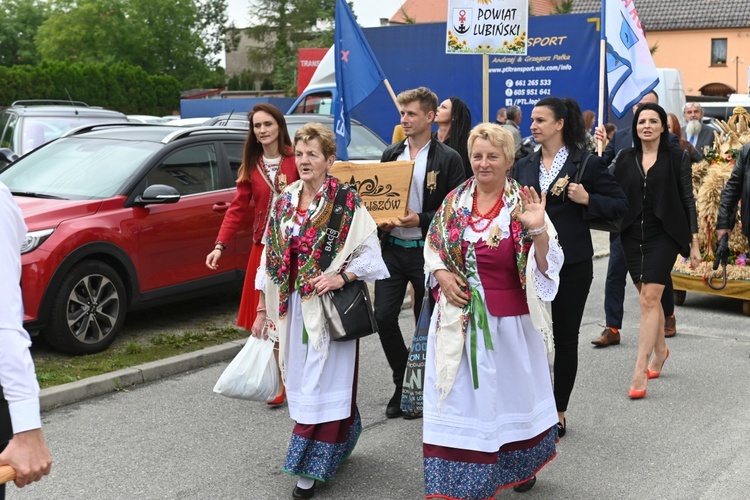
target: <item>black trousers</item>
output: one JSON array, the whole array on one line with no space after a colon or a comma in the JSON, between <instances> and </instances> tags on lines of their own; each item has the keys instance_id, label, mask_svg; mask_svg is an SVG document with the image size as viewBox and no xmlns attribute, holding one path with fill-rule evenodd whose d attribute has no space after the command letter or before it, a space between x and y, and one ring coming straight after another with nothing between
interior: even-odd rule
<instances>
[{"instance_id":1,"label":"black trousers","mask_svg":"<svg viewBox=\"0 0 750 500\"><path fill-rule=\"evenodd\" d=\"M407 284L411 283L414 289L414 308L415 318L419 317L424 296L424 259L422 247L405 248L387 243L382 249L382 256L390 274L389 278L376 281L374 308L382 347L392 372L393 381L398 389L402 386L408 356L408 352L399 326L398 319L405 296Z\"/></svg>"},{"instance_id":2,"label":"black trousers","mask_svg":"<svg viewBox=\"0 0 750 500\"><path fill-rule=\"evenodd\" d=\"M578 341L581 322L587 298L593 278L593 264L591 259L578 263L563 265L560 274L560 281L557 294L552 303L553 335L555 350L554 371L554 393L558 412L565 412L574 386L578 364Z\"/></svg>"}]
</instances>

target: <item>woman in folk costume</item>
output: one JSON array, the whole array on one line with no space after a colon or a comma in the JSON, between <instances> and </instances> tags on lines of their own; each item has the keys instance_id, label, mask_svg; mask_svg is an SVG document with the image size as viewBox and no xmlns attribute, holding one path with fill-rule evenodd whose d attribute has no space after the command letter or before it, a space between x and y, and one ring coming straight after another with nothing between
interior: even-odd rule
<instances>
[{"instance_id":1,"label":"woman in folk costume","mask_svg":"<svg viewBox=\"0 0 750 500\"><path fill-rule=\"evenodd\" d=\"M238 315L237 325L249 330L262 331L264 318L256 321L256 315L259 299L259 293L255 288L256 272L259 266L264 247L262 240L267 223L272 201L288 184L298 180L298 175L284 116L280 110L273 105L260 103L254 106L248 114L250 125L244 147L243 161L238 171L237 192L228 209L221 226L214 249L206 258L206 264L210 269L217 270L222 253L234 237L251 205L255 206L252 230L253 243L249 259ZM267 404L274 406L283 404L285 395L281 384L281 392Z\"/></svg>"},{"instance_id":2,"label":"woman in folk costume","mask_svg":"<svg viewBox=\"0 0 750 500\"><path fill-rule=\"evenodd\" d=\"M552 339L548 305L557 292L558 274L564 260L555 229L545 212L545 194L539 197L533 188L523 188L507 175L514 159L514 142L510 132L495 124L480 124L472 130L468 142L474 176L450 193L431 223L425 248L425 268L439 282L439 294L429 331L425 379L423 444L426 498L474 500L493 499L499 490L513 485L517 491L528 491L535 484L537 472L556 455L557 417L547 356Z\"/></svg>"},{"instance_id":3,"label":"woman in folk costume","mask_svg":"<svg viewBox=\"0 0 750 500\"><path fill-rule=\"evenodd\" d=\"M353 450L362 428L356 404L357 371L359 341L331 342L320 296L356 279L371 281L388 277L376 235L376 224L354 191L349 189L342 215L341 231L331 250L332 261L328 269L319 269L319 262L339 185L338 180L326 174L335 160L336 145L333 133L322 124L308 123L297 131L294 140L295 156L300 179L283 190L270 215L264 258L265 274L258 273L257 288L264 291L260 298L259 316L268 321L271 336L278 335L280 350L279 360L286 387L290 417L296 421L283 470L299 477L292 498L312 498L316 482L332 480L340 464Z\"/></svg>"}]
</instances>

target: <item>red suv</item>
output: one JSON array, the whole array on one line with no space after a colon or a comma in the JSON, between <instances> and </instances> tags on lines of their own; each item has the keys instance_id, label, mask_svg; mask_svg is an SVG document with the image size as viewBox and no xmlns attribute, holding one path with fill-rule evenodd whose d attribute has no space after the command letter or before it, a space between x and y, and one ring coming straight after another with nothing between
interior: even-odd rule
<instances>
[{"instance_id":1,"label":"red suv","mask_svg":"<svg viewBox=\"0 0 750 500\"><path fill-rule=\"evenodd\" d=\"M241 162L246 131L212 127L182 128L136 124L118 125L95 125L77 129L17 160L0 172L0 181L7 185L23 212L29 230L22 251L22 282L27 330L40 333L53 347L68 353L82 354L103 351L121 330L127 310L211 292L217 287L241 284L251 245L252 212L248 214L234 241L229 242L218 273L205 267L205 256L211 251L224 215L234 195L237 170ZM0 160L11 151L0 149Z\"/></svg>"}]
</instances>

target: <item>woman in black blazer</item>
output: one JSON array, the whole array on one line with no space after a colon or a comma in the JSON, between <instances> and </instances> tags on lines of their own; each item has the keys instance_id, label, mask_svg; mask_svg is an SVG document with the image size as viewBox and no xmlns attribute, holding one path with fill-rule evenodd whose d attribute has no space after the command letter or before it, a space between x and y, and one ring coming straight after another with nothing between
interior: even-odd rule
<instances>
[{"instance_id":1,"label":"woman in black blazer","mask_svg":"<svg viewBox=\"0 0 750 500\"><path fill-rule=\"evenodd\" d=\"M546 210L556 229L565 260L561 270L558 292L552 303L553 335L555 347L554 374L554 391L559 419L558 430L561 437L566 433L565 414L576 377L578 361L578 336L585 305L593 277L593 249L588 218L593 217L613 220L623 216L627 210L627 200L622 190L599 157L583 152L586 142L585 128L580 108L574 100L549 97L538 101L531 113L531 132L541 148L533 154L517 161L513 168L513 176L522 185L546 192ZM576 183L578 169L582 167L584 157L587 164L580 183Z\"/></svg>"},{"instance_id":2,"label":"woman in black blazer","mask_svg":"<svg viewBox=\"0 0 750 500\"><path fill-rule=\"evenodd\" d=\"M661 297L678 253L689 256L693 267L702 262L697 237L697 219L692 187L692 173L690 160L685 150L671 147L668 140L667 114L659 105L650 103L642 106L636 111L633 122L633 148L623 149L615 161L614 174L629 199L629 209L622 223L621 240L630 275L639 291L641 315L638 352L629 395L633 400L646 396L647 379L659 377L664 363L669 355L664 336L664 315L661 304Z\"/></svg>"}]
</instances>

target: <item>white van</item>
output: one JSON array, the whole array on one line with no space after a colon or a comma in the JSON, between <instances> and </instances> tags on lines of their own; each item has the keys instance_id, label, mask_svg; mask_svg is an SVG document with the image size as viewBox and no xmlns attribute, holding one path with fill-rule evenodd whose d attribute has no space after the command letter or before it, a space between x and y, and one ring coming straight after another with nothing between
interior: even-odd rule
<instances>
[{"instance_id":1,"label":"white van","mask_svg":"<svg viewBox=\"0 0 750 500\"><path fill-rule=\"evenodd\" d=\"M682 122L683 110L686 100L680 70L672 68L657 68L657 73L659 78L659 82L654 90L659 95L659 104L665 109L667 113L674 113Z\"/></svg>"},{"instance_id":2,"label":"white van","mask_svg":"<svg viewBox=\"0 0 750 500\"><path fill-rule=\"evenodd\" d=\"M700 102L701 106L704 112L704 121L707 121L711 119L720 119L725 121L732 116L735 107L742 106L750 113L750 95L746 94L731 94L728 101L716 102Z\"/></svg>"}]
</instances>

